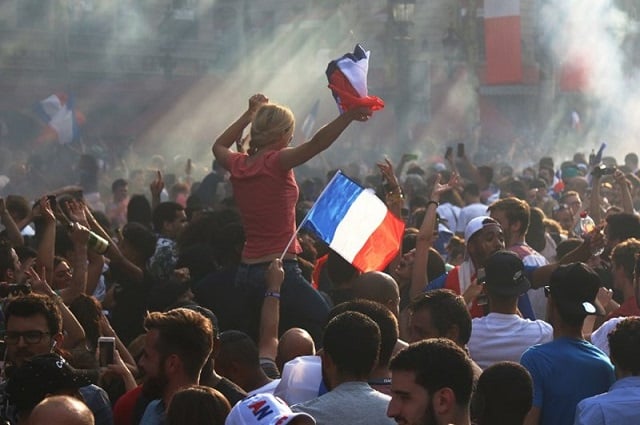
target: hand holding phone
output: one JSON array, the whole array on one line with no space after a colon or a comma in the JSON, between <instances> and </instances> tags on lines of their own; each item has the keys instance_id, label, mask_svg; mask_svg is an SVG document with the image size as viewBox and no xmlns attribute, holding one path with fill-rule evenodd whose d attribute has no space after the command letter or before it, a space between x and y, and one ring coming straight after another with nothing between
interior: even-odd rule
<instances>
[{"instance_id":1,"label":"hand holding phone","mask_svg":"<svg viewBox=\"0 0 640 425\"><path fill-rule=\"evenodd\" d=\"M106 367L111 364L115 364L115 337L101 337L98 339L99 361L99 367Z\"/></svg>"},{"instance_id":2,"label":"hand holding phone","mask_svg":"<svg viewBox=\"0 0 640 425\"><path fill-rule=\"evenodd\" d=\"M457 156L460 158L465 156L465 147L464 143L458 143L457 148Z\"/></svg>"},{"instance_id":3,"label":"hand holding phone","mask_svg":"<svg viewBox=\"0 0 640 425\"><path fill-rule=\"evenodd\" d=\"M445 157L446 160L450 161L454 158L452 158L453 154L453 148L449 146L446 150Z\"/></svg>"}]
</instances>

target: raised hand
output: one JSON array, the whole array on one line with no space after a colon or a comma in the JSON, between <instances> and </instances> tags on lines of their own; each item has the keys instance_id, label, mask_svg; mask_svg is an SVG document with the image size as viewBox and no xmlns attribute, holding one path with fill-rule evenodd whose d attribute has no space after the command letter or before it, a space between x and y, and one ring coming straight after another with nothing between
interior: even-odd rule
<instances>
[{"instance_id":1,"label":"raised hand","mask_svg":"<svg viewBox=\"0 0 640 425\"><path fill-rule=\"evenodd\" d=\"M163 179L162 172L158 169L156 173L156 178L151 182L150 187L151 194L154 196L160 197L160 195L165 186Z\"/></svg>"},{"instance_id":2,"label":"raised hand","mask_svg":"<svg viewBox=\"0 0 640 425\"><path fill-rule=\"evenodd\" d=\"M376 164L382 175L383 179L387 182L390 187L395 188L399 188L399 184L395 175L392 164L387 157L384 161Z\"/></svg>"},{"instance_id":3,"label":"raised hand","mask_svg":"<svg viewBox=\"0 0 640 425\"><path fill-rule=\"evenodd\" d=\"M269 99L264 95L260 93L256 93L258 94L255 94L249 98L249 106L248 110L251 114L252 118L253 117L259 108L263 105L269 103Z\"/></svg>"},{"instance_id":4,"label":"raised hand","mask_svg":"<svg viewBox=\"0 0 640 425\"><path fill-rule=\"evenodd\" d=\"M431 194L431 198L429 199L439 202L441 194L453 189L456 188L459 183L459 175L455 172L453 172L448 182L444 184L440 184L441 175L436 176Z\"/></svg>"},{"instance_id":5,"label":"raised hand","mask_svg":"<svg viewBox=\"0 0 640 425\"><path fill-rule=\"evenodd\" d=\"M270 264L265 273L266 286L268 290L279 292L283 281L285 273L283 267L281 259L274 259Z\"/></svg>"}]
</instances>

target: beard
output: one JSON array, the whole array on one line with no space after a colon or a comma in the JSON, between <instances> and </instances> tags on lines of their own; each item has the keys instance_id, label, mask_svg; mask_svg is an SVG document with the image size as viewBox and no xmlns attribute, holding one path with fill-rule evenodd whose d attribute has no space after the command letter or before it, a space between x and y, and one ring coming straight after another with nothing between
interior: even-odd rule
<instances>
[{"instance_id":1,"label":"beard","mask_svg":"<svg viewBox=\"0 0 640 425\"><path fill-rule=\"evenodd\" d=\"M160 368L158 375L153 377L149 376L145 376L144 381L142 387L142 393L146 396L152 399L161 399L163 395L164 391L168 384L168 379L164 371Z\"/></svg>"},{"instance_id":2,"label":"beard","mask_svg":"<svg viewBox=\"0 0 640 425\"><path fill-rule=\"evenodd\" d=\"M431 400L430 399L423 414L423 415L414 421L408 420L406 418L399 416L393 417L397 424L402 425L438 425L437 419L435 415Z\"/></svg>"}]
</instances>

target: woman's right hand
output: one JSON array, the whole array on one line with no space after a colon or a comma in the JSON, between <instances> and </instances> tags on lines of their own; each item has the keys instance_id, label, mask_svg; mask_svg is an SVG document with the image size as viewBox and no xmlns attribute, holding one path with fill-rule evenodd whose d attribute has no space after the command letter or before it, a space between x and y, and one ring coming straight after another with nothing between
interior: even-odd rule
<instances>
[{"instance_id":1,"label":"woman's right hand","mask_svg":"<svg viewBox=\"0 0 640 425\"><path fill-rule=\"evenodd\" d=\"M269 99L264 95L260 93L256 94L255 94L249 98L249 106L248 111L252 116L253 117L259 108L263 105L269 103Z\"/></svg>"}]
</instances>

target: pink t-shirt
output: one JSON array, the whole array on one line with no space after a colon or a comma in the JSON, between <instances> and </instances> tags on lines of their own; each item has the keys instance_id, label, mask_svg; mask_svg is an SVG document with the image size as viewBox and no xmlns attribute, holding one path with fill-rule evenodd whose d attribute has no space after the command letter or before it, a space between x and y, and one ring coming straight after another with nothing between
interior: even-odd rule
<instances>
[{"instance_id":1,"label":"pink t-shirt","mask_svg":"<svg viewBox=\"0 0 640 425\"><path fill-rule=\"evenodd\" d=\"M295 208L298 198L299 190L292 170L283 170L279 162L280 151L269 151L249 163L247 154L232 153L229 158L229 168L235 201L242 217L246 240L243 252L243 258L258 258L275 253L281 254L296 229L295 214ZM296 238L287 252L295 254L301 252L301 248Z\"/></svg>"}]
</instances>

